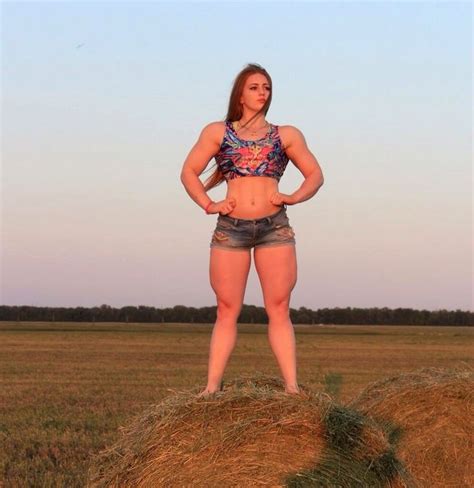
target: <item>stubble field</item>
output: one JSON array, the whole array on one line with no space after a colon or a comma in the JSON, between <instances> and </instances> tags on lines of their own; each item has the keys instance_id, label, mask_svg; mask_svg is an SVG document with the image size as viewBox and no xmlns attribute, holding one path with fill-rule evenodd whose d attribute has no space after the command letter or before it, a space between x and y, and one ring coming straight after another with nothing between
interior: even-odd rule
<instances>
[{"instance_id":1,"label":"stubble field","mask_svg":"<svg viewBox=\"0 0 474 488\"><path fill-rule=\"evenodd\" d=\"M170 324L62 323L0 322L0 476L4 486L85 486L90 457L118 438L118 428L147 407L180 390L204 387L206 382L208 349L213 325ZM382 378L426 367L472 368L474 364L474 337L472 327L364 326L311 326L295 325L299 382L305 386L327 392L342 403L352 400L368 384ZM240 324L237 344L227 367L224 380L258 371L280 377L279 371L268 342L266 325Z\"/></svg>"}]
</instances>

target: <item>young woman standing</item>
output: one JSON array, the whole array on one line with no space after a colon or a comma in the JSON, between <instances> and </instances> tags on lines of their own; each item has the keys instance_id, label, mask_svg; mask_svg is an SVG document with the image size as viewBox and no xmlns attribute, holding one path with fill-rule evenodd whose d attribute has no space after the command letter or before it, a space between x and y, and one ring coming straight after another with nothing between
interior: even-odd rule
<instances>
[{"instance_id":1,"label":"young woman standing","mask_svg":"<svg viewBox=\"0 0 474 488\"><path fill-rule=\"evenodd\" d=\"M307 147L303 133L293 126L276 126L265 119L272 100L272 80L267 71L258 64L248 64L236 77L230 97L226 121L212 122L205 126L185 161L181 173L181 180L189 196L209 214L219 214L210 245L210 282L217 298L217 319L213 329L210 345L207 385L198 396L208 395L222 388L222 380L227 363L237 339L237 322L243 302L251 260L251 249L254 248L254 262L262 289L265 308L269 319L268 332L269 342L283 377L286 393L299 394L297 379L295 341L293 326L289 317L290 297L297 280L297 267L294 232L286 212L287 205L294 205L312 198L324 182L321 169L316 158ZM278 183L290 160L305 177L301 186L291 194L279 193ZM206 192L223 181L227 183L226 199L216 202L212 201ZM213 156L216 161L216 170L203 184L199 178Z\"/></svg>"}]
</instances>

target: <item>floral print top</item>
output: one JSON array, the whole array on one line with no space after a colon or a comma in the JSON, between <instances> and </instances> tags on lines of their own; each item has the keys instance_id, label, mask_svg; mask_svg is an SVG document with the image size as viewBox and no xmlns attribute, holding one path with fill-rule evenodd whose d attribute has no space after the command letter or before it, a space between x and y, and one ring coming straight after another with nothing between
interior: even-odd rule
<instances>
[{"instance_id":1,"label":"floral print top","mask_svg":"<svg viewBox=\"0 0 474 488\"><path fill-rule=\"evenodd\" d=\"M231 121L226 121L226 129L221 146L215 157L216 162L225 179L228 180L240 177L251 176L265 176L274 178L279 181L283 174L288 163L289 159L282 147L282 142L279 135L278 126L270 124L268 132L263 138L255 140L245 140L238 137Z\"/></svg>"}]
</instances>

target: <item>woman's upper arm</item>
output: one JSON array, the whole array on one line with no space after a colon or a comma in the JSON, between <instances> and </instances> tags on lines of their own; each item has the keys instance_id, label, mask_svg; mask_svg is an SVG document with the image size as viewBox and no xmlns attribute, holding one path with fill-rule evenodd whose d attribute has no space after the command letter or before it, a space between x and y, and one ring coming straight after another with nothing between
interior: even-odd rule
<instances>
[{"instance_id":1,"label":"woman's upper arm","mask_svg":"<svg viewBox=\"0 0 474 488\"><path fill-rule=\"evenodd\" d=\"M198 175L202 173L212 158L218 152L221 142L219 138L220 130L222 126L223 122L212 122L203 128L196 142L185 159L182 169L182 173L189 171L192 171Z\"/></svg>"},{"instance_id":2,"label":"woman's upper arm","mask_svg":"<svg viewBox=\"0 0 474 488\"><path fill-rule=\"evenodd\" d=\"M287 126L288 144L285 151L289 158L301 172L305 178L314 172L318 172L322 179L322 171L316 158L312 152L309 149L303 134L300 130L292 126Z\"/></svg>"}]
</instances>

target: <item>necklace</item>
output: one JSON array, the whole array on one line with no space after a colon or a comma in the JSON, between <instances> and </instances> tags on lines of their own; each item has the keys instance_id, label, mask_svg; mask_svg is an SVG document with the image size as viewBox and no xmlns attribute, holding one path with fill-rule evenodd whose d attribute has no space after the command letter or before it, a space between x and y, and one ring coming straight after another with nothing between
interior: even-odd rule
<instances>
[{"instance_id":1,"label":"necklace","mask_svg":"<svg viewBox=\"0 0 474 488\"><path fill-rule=\"evenodd\" d=\"M239 122L241 121L236 121L236 124L238 124L237 131L243 128L249 130L251 135L257 135L258 131L266 127L268 127L268 122L265 123L265 125L257 129L252 130L245 127L242 127L242 124Z\"/></svg>"}]
</instances>

